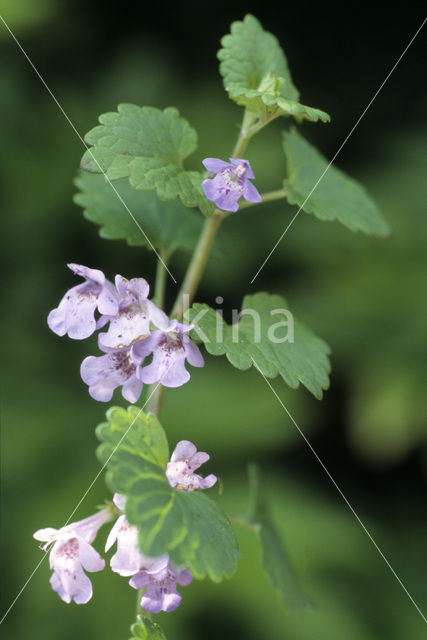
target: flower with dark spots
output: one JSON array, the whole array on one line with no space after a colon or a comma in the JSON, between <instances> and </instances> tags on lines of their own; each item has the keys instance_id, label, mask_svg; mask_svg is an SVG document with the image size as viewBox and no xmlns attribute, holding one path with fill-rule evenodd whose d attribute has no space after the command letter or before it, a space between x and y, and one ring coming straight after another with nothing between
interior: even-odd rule
<instances>
[{"instance_id":1,"label":"flower with dark spots","mask_svg":"<svg viewBox=\"0 0 427 640\"><path fill-rule=\"evenodd\" d=\"M204 361L199 349L186 334L194 325L184 325L173 319L170 324L163 330L155 330L150 337L135 344L132 348L132 353L141 360L147 356L153 354L152 362L148 365L138 369L137 376L142 382L150 384L159 382L166 387L178 387L186 383L190 378L190 374L185 367L186 360L194 367L204 367Z\"/></svg>"},{"instance_id":2,"label":"flower with dark spots","mask_svg":"<svg viewBox=\"0 0 427 640\"><path fill-rule=\"evenodd\" d=\"M89 601L92 596L92 583L83 570L94 572L102 570L105 566L105 562L94 548L90 544L95 538L100 527L112 517L112 508L107 508L94 515L81 521L67 525L59 530L51 528L42 529L34 533L34 538L46 542L42 549L48 551L49 546L52 545L49 558L50 566L53 571L50 581L52 587L58 594L64 602L69 603L73 600L78 604L83 604Z\"/></svg>"},{"instance_id":3,"label":"flower with dark spots","mask_svg":"<svg viewBox=\"0 0 427 640\"><path fill-rule=\"evenodd\" d=\"M196 446L189 441L183 440L178 443L166 468L166 476L171 486L179 490L186 491L192 491L198 489L206 489L211 487L216 483L217 479L216 475L211 474L204 478L193 472L210 459L210 455L204 452L198 452Z\"/></svg>"},{"instance_id":4,"label":"flower with dark spots","mask_svg":"<svg viewBox=\"0 0 427 640\"><path fill-rule=\"evenodd\" d=\"M192 582L192 575L188 569L184 568L178 568L169 561L163 568L158 568L152 565L138 572L130 579L129 584L136 589L147 588L142 597L140 604L142 608L153 613L158 613L161 611L170 612L176 609L180 604L182 597L177 590L177 585L186 586Z\"/></svg>"},{"instance_id":5,"label":"flower with dark spots","mask_svg":"<svg viewBox=\"0 0 427 640\"><path fill-rule=\"evenodd\" d=\"M217 174L214 178L208 178L204 180L202 184L206 197L210 200L214 202L219 209L227 211L236 212L239 207L238 200L243 196L247 201L255 203L261 202L262 198L255 186L249 180L256 178L248 160L231 158L229 163L216 158L206 158L202 163L210 173Z\"/></svg>"},{"instance_id":6,"label":"flower with dark spots","mask_svg":"<svg viewBox=\"0 0 427 640\"><path fill-rule=\"evenodd\" d=\"M67 265L75 274L85 278L84 282L70 289L61 300L57 308L51 311L48 317L48 327L59 336L67 334L71 339L83 339L89 337L98 327L94 316L97 308L101 314L115 315L119 309L119 301L117 292L113 284L106 279L102 271L74 264Z\"/></svg>"},{"instance_id":7,"label":"flower with dark spots","mask_svg":"<svg viewBox=\"0 0 427 640\"><path fill-rule=\"evenodd\" d=\"M168 324L168 319L165 313L156 306L152 301L148 300L149 286L144 278L134 278L129 281L118 274L115 279L116 288L119 299L119 309L118 313L102 316L98 322L98 329L108 322L110 322L108 331L99 335L99 343L101 348L110 348L118 349L130 346L136 342L150 335L150 325L154 324L157 328L165 328Z\"/></svg>"},{"instance_id":8,"label":"flower with dark spots","mask_svg":"<svg viewBox=\"0 0 427 640\"><path fill-rule=\"evenodd\" d=\"M82 379L89 387L89 392L92 398L98 401L105 402L111 400L114 390L118 387L122 387L122 396L128 401L132 403L136 403L140 396L143 385L142 381L137 377L138 370L143 358L133 353L132 349L127 348L119 349L108 349L103 347L99 344L100 349L105 352L105 355L99 356L89 356L84 359L80 368L80 372Z\"/></svg>"}]
</instances>

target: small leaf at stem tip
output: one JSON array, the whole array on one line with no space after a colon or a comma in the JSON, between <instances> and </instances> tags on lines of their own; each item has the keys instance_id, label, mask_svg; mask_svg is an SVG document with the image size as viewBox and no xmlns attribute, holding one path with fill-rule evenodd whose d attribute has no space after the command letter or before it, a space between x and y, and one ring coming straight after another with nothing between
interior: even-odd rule
<instances>
[{"instance_id":1,"label":"small leaf at stem tip","mask_svg":"<svg viewBox=\"0 0 427 640\"><path fill-rule=\"evenodd\" d=\"M220 72L224 80L224 86L231 99L256 114L265 123L279 116L292 116L298 121L304 120L330 122L330 116L323 111L299 103L299 92L293 83L285 55L274 35L264 30L259 21L253 15L246 15L243 21L234 22L231 26L231 33L221 39L222 48L218 53L220 64Z\"/></svg>"}]
</instances>

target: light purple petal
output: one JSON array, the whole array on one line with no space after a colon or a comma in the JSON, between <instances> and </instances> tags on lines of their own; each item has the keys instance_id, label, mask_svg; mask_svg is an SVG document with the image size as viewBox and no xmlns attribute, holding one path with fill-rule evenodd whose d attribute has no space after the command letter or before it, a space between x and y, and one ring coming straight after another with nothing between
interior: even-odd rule
<instances>
[{"instance_id":1,"label":"light purple petal","mask_svg":"<svg viewBox=\"0 0 427 640\"><path fill-rule=\"evenodd\" d=\"M261 196L256 188L249 180L245 180L243 187L243 196L247 201L256 203L262 201Z\"/></svg>"},{"instance_id":2,"label":"light purple petal","mask_svg":"<svg viewBox=\"0 0 427 640\"><path fill-rule=\"evenodd\" d=\"M140 603L142 608L154 614L158 613L162 610L162 606L163 600L162 596L156 592L146 590L148 591L143 595Z\"/></svg>"},{"instance_id":3,"label":"light purple petal","mask_svg":"<svg viewBox=\"0 0 427 640\"><path fill-rule=\"evenodd\" d=\"M113 316L118 313L119 309L119 303L118 294L113 284L107 280L106 280L99 295L98 300L98 309L101 314L106 315L111 315Z\"/></svg>"},{"instance_id":4,"label":"light purple petal","mask_svg":"<svg viewBox=\"0 0 427 640\"><path fill-rule=\"evenodd\" d=\"M130 346L133 342L142 338L150 336L150 318L146 305L136 308L128 308L123 310L115 317L110 317L110 325L107 332L99 334L99 345L102 350L109 349L119 349Z\"/></svg>"},{"instance_id":5,"label":"light purple petal","mask_svg":"<svg viewBox=\"0 0 427 640\"><path fill-rule=\"evenodd\" d=\"M89 356L82 362L80 370L81 376L84 382L89 385L89 393L96 401L109 401L113 394L114 389L129 382L130 378L136 374L136 365L131 356L131 351L127 349L113 351L100 357ZM134 397L133 395L137 389L137 385L128 384L129 397Z\"/></svg>"},{"instance_id":6,"label":"light purple petal","mask_svg":"<svg viewBox=\"0 0 427 640\"><path fill-rule=\"evenodd\" d=\"M122 522L125 517L124 515L121 515L116 521L110 531L107 538L105 546L105 552L109 551L109 549L113 546L117 539L118 535ZM117 495L119 494L114 494Z\"/></svg>"},{"instance_id":7,"label":"light purple petal","mask_svg":"<svg viewBox=\"0 0 427 640\"><path fill-rule=\"evenodd\" d=\"M177 583L182 586L188 586L192 582L193 578L192 574L188 569L184 568L178 568L172 565L171 564L171 568L175 577Z\"/></svg>"},{"instance_id":8,"label":"light purple petal","mask_svg":"<svg viewBox=\"0 0 427 640\"><path fill-rule=\"evenodd\" d=\"M200 467L203 464L207 462L210 458L209 454L208 454L204 452L197 452L189 459L188 464L189 468L193 471Z\"/></svg>"},{"instance_id":9,"label":"light purple petal","mask_svg":"<svg viewBox=\"0 0 427 640\"><path fill-rule=\"evenodd\" d=\"M139 571L133 575L129 581L129 585L134 588L136 589L140 589L144 587L149 583L150 579L149 575L144 571Z\"/></svg>"},{"instance_id":10,"label":"light purple petal","mask_svg":"<svg viewBox=\"0 0 427 640\"><path fill-rule=\"evenodd\" d=\"M202 186L204 190L206 197L210 200L216 202L226 187L222 176L219 173L215 178L211 179L206 179L202 182Z\"/></svg>"},{"instance_id":11,"label":"light purple petal","mask_svg":"<svg viewBox=\"0 0 427 640\"><path fill-rule=\"evenodd\" d=\"M220 159L214 158L207 158L202 161L202 163L207 170L212 173L218 173L221 171L230 167L230 164Z\"/></svg>"},{"instance_id":12,"label":"light purple petal","mask_svg":"<svg viewBox=\"0 0 427 640\"><path fill-rule=\"evenodd\" d=\"M120 383L120 379L118 380L113 376L108 376L109 366L109 355L99 357L89 356L84 359L81 365L80 372L82 379L89 387L89 392L92 398L98 401L105 402L111 400L114 390Z\"/></svg>"},{"instance_id":13,"label":"light purple petal","mask_svg":"<svg viewBox=\"0 0 427 640\"><path fill-rule=\"evenodd\" d=\"M239 209L238 201L241 196L241 193L237 193L234 191L230 191L229 193L225 193L218 197L216 201L215 200L216 204L219 209L227 211L235 212Z\"/></svg>"},{"instance_id":14,"label":"light purple petal","mask_svg":"<svg viewBox=\"0 0 427 640\"><path fill-rule=\"evenodd\" d=\"M53 528L45 528L37 531L33 534L33 538L40 541L46 541L50 542L58 532L58 530Z\"/></svg>"},{"instance_id":15,"label":"light purple petal","mask_svg":"<svg viewBox=\"0 0 427 640\"><path fill-rule=\"evenodd\" d=\"M115 493L113 497L113 502L114 504L119 510L124 511L125 506L126 502L126 496L118 493Z\"/></svg>"},{"instance_id":16,"label":"light purple petal","mask_svg":"<svg viewBox=\"0 0 427 640\"><path fill-rule=\"evenodd\" d=\"M200 486L202 489L206 489L211 487L217 482L217 478L214 474L210 474L204 478L201 478Z\"/></svg>"},{"instance_id":17,"label":"light purple petal","mask_svg":"<svg viewBox=\"0 0 427 640\"><path fill-rule=\"evenodd\" d=\"M90 572L94 572L99 571L103 569L105 565L105 561L93 547L83 539L79 539L79 555L81 563L84 569Z\"/></svg>"},{"instance_id":18,"label":"light purple petal","mask_svg":"<svg viewBox=\"0 0 427 640\"><path fill-rule=\"evenodd\" d=\"M94 316L95 310L97 306L97 294L99 293L94 291L94 285L90 283L83 283L74 287L67 292L56 309L52 310L48 316L48 325L51 330L58 335L62 336L66 334L73 339L84 339L90 336L96 330L96 322Z\"/></svg>"},{"instance_id":19,"label":"light purple petal","mask_svg":"<svg viewBox=\"0 0 427 640\"><path fill-rule=\"evenodd\" d=\"M144 569L147 574L154 577L158 580L164 579L167 575L167 571L169 562L169 556L167 553L155 558L145 558L142 568Z\"/></svg>"},{"instance_id":20,"label":"light purple petal","mask_svg":"<svg viewBox=\"0 0 427 640\"><path fill-rule=\"evenodd\" d=\"M250 164L247 160L241 159L230 158L230 164L231 164L235 167L237 167L243 164L245 166L245 170L244 177L246 178L253 179L256 177L255 176L252 169Z\"/></svg>"},{"instance_id":21,"label":"light purple petal","mask_svg":"<svg viewBox=\"0 0 427 640\"><path fill-rule=\"evenodd\" d=\"M181 601L181 595L177 593L175 588L173 588L171 584L165 587L163 583L149 583L146 591L141 600L141 606L152 613L158 613L162 610L166 612L170 612L178 607ZM160 587L161 584L162 590Z\"/></svg>"},{"instance_id":22,"label":"light purple petal","mask_svg":"<svg viewBox=\"0 0 427 640\"><path fill-rule=\"evenodd\" d=\"M150 337L144 339L139 341L133 345L131 350L132 356L136 357L140 361L151 354L157 346L162 334L160 331L154 331Z\"/></svg>"},{"instance_id":23,"label":"light purple petal","mask_svg":"<svg viewBox=\"0 0 427 640\"><path fill-rule=\"evenodd\" d=\"M176 388L184 384L189 381L190 377L190 373L186 370L185 365L185 356L180 358L176 358L174 363L170 364L168 368L164 374L160 377L160 381L163 386L170 388Z\"/></svg>"},{"instance_id":24,"label":"light purple petal","mask_svg":"<svg viewBox=\"0 0 427 640\"><path fill-rule=\"evenodd\" d=\"M197 452L196 446L191 442L187 440L181 440L176 446L174 450L170 459L171 462L188 460L194 456Z\"/></svg>"},{"instance_id":25,"label":"light purple petal","mask_svg":"<svg viewBox=\"0 0 427 640\"><path fill-rule=\"evenodd\" d=\"M170 612L176 609L180 605L182 598L181 593L180 595L177 591L169 593L164 594L162 602L162 610L166 612Z\"/></svg>"},{"instance_id":26,"label":"light purple petal","mask_svg":"<svg viewBox=\"0 0 427 640\"><path fill-rule=\"evenodd\" d=\"M152 323L159 329L167 329L169 322L168 316L151 301L147 299L147 307L149 312L149 316Z\"/></svg>"},{"instance_id":27,"label":"light purple petal","mask_svg":"<svg viewBox=\"0 0 427 640\"><path fill-rule=\"evenodd\" d=\"M122 391L122 395L124 399L133 404L137 402L140 396L143 387L143 383L137 377L135 373L123 384Z\"/></svg>"},{"instance_id":28,"label":"light purple petal","mask_svg":"<svg viewBox=\"0 0 427 640\"><path fill-rule=\"evenodd\" d=\"M204 367L204 360L202 355L197 345L192 342L187 336L185 336L183 342L186 354L186 357L190 365L197 367Z\"/></svg>"},{"instance_id":29,"label":"light purple petal","mask_svg":"<svg viewBox=\"0 0 427 640\"><path fill-rule=\"evenodd\" d=\"M111 508L106 508L80 521L67 525L67 529L71 529L88 543L92 543L96 537L99 530L103 525L111 519Z\"/></svg>"},{"instance_id":30,"label":"light purple petal","mask_svg":"<svg viewBox=\"0 0 427 640\"><path fill-rule=\"evenodd\" d=\"M110 560L110 565L113 571L123 576L130 576L134 574L139 570L144 559L139 550L138 543L138 530L128 523L124 515L121 515L118 519L107 541L109 548L114 541L113 538L117 539L117 550Z\"/></svg>"},{"instance_id":31,"label":"light purple petal","mask_svg":"<svg viewBox=\"0 0 427 640\"><path fill-rule=\"evenodd\" d=\"M87 280L92 281L102 286L105 281L105 276L103 272L97 269L89 268L85 266L72 263L66 264L70 270L71 270L77 275Z\"/></svg>"},{"instance_id":32,"label":"light purple petal","mask_svg":"<svg viewBox=\"0 0 427 640\"><path fill-rule=\"evenodd\" d=\"M80 567L73 573L55 571L52 575L50 579L51 586L58 594L64 602L69 603L73 600L78 604L86 604L91 598L93 593L91 581L84 573Z\"/></svg>"}]
</instances>

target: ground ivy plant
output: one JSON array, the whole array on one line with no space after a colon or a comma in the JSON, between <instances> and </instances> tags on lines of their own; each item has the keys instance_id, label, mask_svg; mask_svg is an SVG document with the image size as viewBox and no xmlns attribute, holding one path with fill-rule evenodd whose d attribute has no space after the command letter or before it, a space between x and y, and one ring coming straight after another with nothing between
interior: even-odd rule
<instances>
[{"instance_id":1,"label":"ground ivy plant","mask_svg":"<svg viewBox=\"0 0 427 640\"><path fill-rule=\"evenodd\" d=\"M118 387L130 408L110 407L96 431L100 444L96 454L107 471L107 483L113 494L102 509L86 518L58 529L41 529L33 535L50 554L51 585L64 602L86 603L92 596L92 585L87 573L104 570L105 559L91 546L102 525L113 523L105 541L105 551L115 548L109 562L111 570L126 578L137 592L138 610L131 627L132 638L159 639L166 637L151 615L175 610L180 605L182 588L194 580L232 578L241 556L230 519L214 498L217 476L197 473L210 456L185 439L177 443L171 455L166 426L160 423L163 390L189 383L192 367L204 367L203 349L215 356L225 355L232 366L244 370L254 366L266 377L281 376L292 389L302 384L319 399L329 384L329 346L293 317L284 298L264 291L245 296L241 311L233 312L232 324L226 323L217 311L194 299L219 225L243 208L283 199L322 220L338 220L350 229L385 237L389 227L363 188L337 168L328 166L328 161L292 125L283 132L282 142L288 173L275 191L263 192L249 160L248 145L252 137L277 118L327 123L331 119L324 111L302 104L277 38L264 30L256 18L248 14L243 21L233 22L218 54L225 91L243 110L242 125L230 159L215 158L215 149L208 149L200 171L187 171L184 160L197 148L197 133L176 109L120 104L116 112L100 115L99 124L86 135L87 150L82 158L75 202L83 208L85 217L99 225L102 238L119 239L151 249L158 262L152 300L148 283L140 274L130 279L117 274L111 282L101 270L75 264L67 265L81 281L68 291L48 317L49 328L59 335L81 340L98 331L99 354L85 357L79 372L93 400L108 403ZM296 606L305 601L258 485L258 469L249 466L250 507L246 516L232 519L233 525L242 525L255 532L260 542L262 563L268 577L287 603ZM168 283L168 261L176 249L193 254L172 310L164 309L165 290Z\"/></svg>"}]
</instances>

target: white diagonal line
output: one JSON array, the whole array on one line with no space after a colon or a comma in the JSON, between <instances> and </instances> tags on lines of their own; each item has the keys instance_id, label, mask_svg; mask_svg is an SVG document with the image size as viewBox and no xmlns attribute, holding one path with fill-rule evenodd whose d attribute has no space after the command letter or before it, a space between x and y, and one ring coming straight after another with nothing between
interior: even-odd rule
<instances>
[{"instance_id":1,"label":"white diagonal line","mask_svg":"<svg viewBox=\"0 0 427 640\"><path fill-rule=\"evenodd\" d=\"M427 21L427 17L426 17L401 54L372 98L369 102L356 122L338 149L330 162L323 172L298 210L265 259L252 279L251 284L253 283L280 243L285 235L296 219L306 203L309 199L325 175L340 153L369 109L400 62Z\"/></svg>"},{"instance_id":2,"label":"white diagonal line","mask_svg":"<svg viewBox=\"0 0 427 640\"><path fill-rule=\"evenodd\" d=\"M148 397L143 405L140 409L128 428L115 447L89 486L80 499L63 525L62 528L66 526L74 515L81 504L84 500L99 477L126 436L153 395L161 383L159 382ZM4 614L0 621L0 624L2 624L35 574L40 566L48 555L49 554L45 553L32 572L17 595ZM167 372L171 364L166 371Z\"/></svg>"},{"instance_id":3,"label":"white diagonal line","mask_svg":"<svg viewBox=\"0 0 427 640\"><path fill-rule=\"evenodd\" d=\"M271 384L266 377L261 371L253 358L251 358L256 368L262 376L296 428L315 457L340 495L376 549L411 602L425 623L427 624L427 620L423 613L386 557L365 525L325 465L309 441L284 404Z\"/></svg>"},{"instance_id":4,"label":"white diagonal line","mask_svg":"<svg viewBox=\"0 0 427 640\"><path fill-rule=\"evenodd\" d=\"M94 156L92 152L67 114L26 52L2 16L0 15L1 20L20 50L59 109L73 130L100 170L100 171L125 209L128 213L149 245L153 250L158 259L162 264L176 285L177 282L169 269L151 242L149 238L111 181Z\"/></svg>"}]
</instances>

